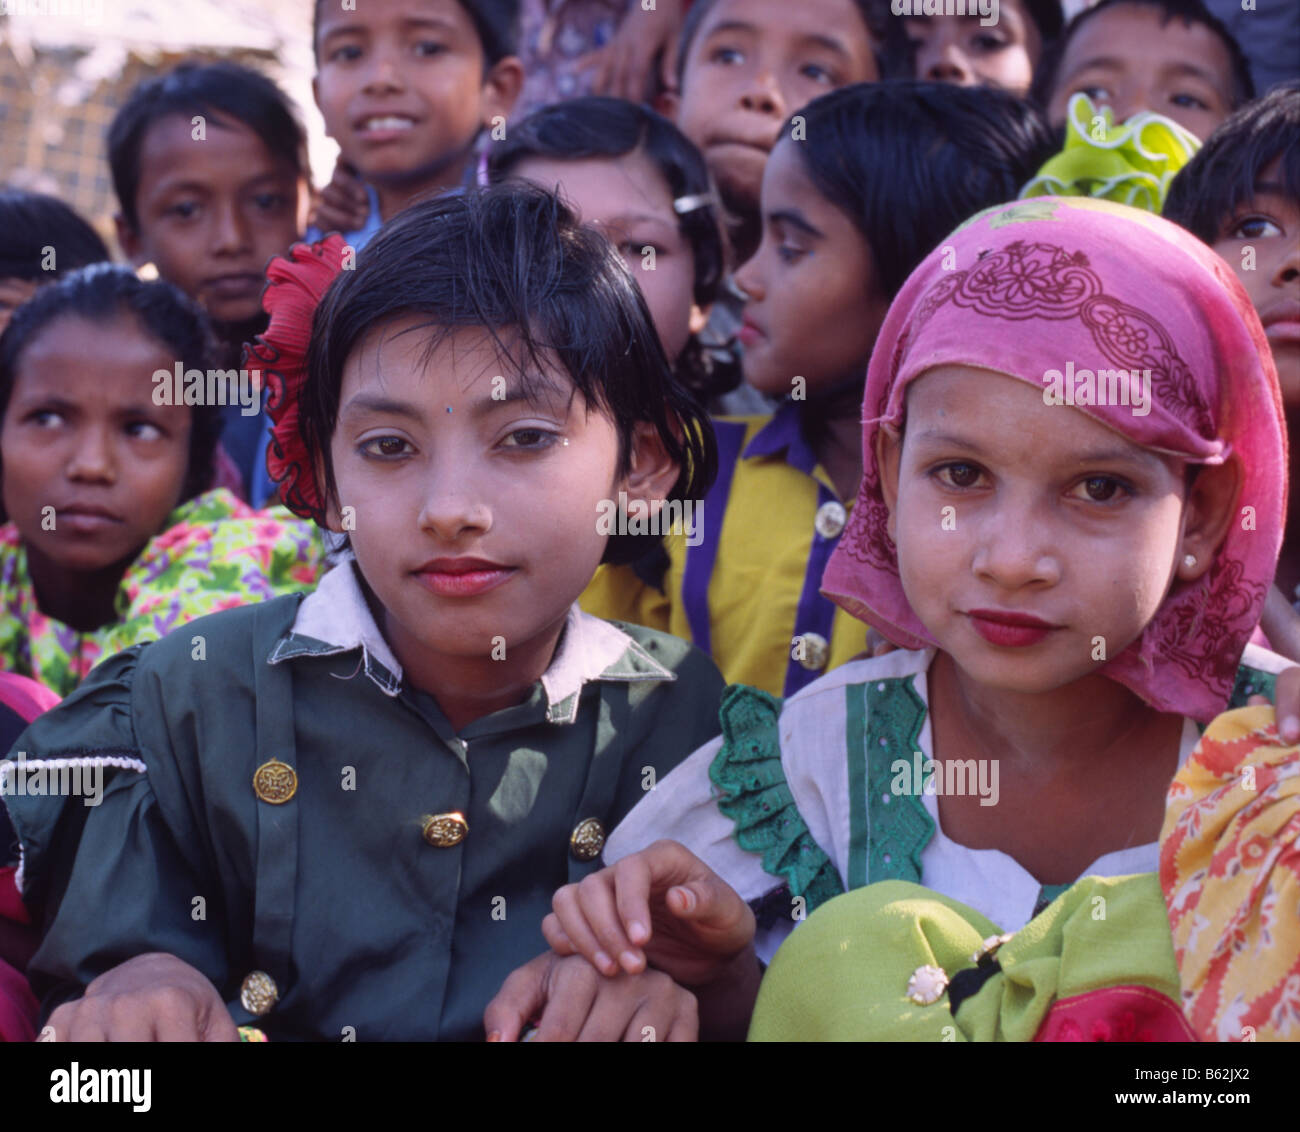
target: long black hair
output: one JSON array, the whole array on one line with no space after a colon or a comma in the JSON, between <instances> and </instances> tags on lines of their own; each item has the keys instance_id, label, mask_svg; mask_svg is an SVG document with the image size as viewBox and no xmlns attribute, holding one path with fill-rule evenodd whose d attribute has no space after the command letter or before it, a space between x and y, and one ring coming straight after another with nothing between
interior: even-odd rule
<instances>
[{"instance_id":1,"label":"long black hair","mask_svg":"<svg viewBox=\"0 0 1300 1132\"><path fill-rule=\"evenodd\" d=\"M611 417L620 439L619 473L629 471L633 435L638 424L650 423L681 471L669 499L702 500L717 470L716 441L704 407L675 378L640 291L618 254L603 238L581 224L556 196L521 181L445 195L411 205L386 225L358 255L355 270L343 271L333 282L314 312L307 378L299 407L301 436L308 452L323 464L325 496L338 501L330 444L337 421L345 362L371 329L406 314L428 316L429 348L458 328L479 327L491 332L502 358L528 390L545 384L546 359L557 360L589 407ZM614 536L610 540L603 561L627 563L644 554L650 536Z\"/></svg>"},{"instance_id":2,"label":"long black hair","mask_svg":"<svg viewBox=\"0 0 1300 1132\"><path fill-rule=\"evenodd\" d=\"M1011 199L1057 147L1042 114L1026 101L1000 89L911 80L888 80L850 86L823 95L801 109L803 141L793 142L816 189L850 218L869 244L881 293L892 299L911 272L952 229L982 209ZM784 129L789 138L793 120Z\"/></svg>"},{"instance_id":3,"label":"long black hair","mask_svg":"<svg viewBox=\"0 0 1300 1132\"><path fill-rule=\"evenodd\" d=\"M104 263L82 268L39 290L32 299L18 307L0 340L0 422L7 411L22 356L32 343L58 318L72 316L103 324L115 324L125 316L134 316L144 331L165 345L186 370L194 368L205 372L214 365L214 345L210 323L201 308L171 284L161 280L143 281L128 267ZM213 477L214 455L223 424L221 406L193 406L189 456L181 500L186 502L209 488ZM144 374L141 382L152 395L151 375Z\"/></svg>"}]
</instances>

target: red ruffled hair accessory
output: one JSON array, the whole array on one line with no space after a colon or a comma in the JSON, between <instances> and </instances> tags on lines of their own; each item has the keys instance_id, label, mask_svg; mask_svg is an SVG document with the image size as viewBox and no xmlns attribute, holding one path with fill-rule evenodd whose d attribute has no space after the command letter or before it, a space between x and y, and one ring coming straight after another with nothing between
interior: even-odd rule
<instances>
[{"instance_id":1,"label":"red ruffled hair accessory","mask_svg":"<svg viewBox=\"0 0 1300 1132\"><path fill-rule=\"evenodd\" d=\"M269 475L278 484L282 501L293 513L324 525L325 503L322 488L316 481L315 462L300 432L300 396L307 378L307 356L315 310L326 290L343 269L345 257L355 253L340 235L333 234L315 243L294 243L288 257L274 256L267 268L268 283L261 301L271 320L266 331L244 347L243 366L258 365L270 394L265 408L274 423L265 461Z\"/></svg>"}]
</instances>

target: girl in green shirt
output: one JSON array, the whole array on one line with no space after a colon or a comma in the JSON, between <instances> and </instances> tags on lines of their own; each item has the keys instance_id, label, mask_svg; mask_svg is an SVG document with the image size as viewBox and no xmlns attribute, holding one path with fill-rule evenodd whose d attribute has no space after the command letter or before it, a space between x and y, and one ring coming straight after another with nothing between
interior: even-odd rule
<instances>
[{"instance_id":1,"label":"girl in green shirt","mask_svg":"<svg viewBox=\"0 0 1300 1132\"><path fill-rule=\"evenodd\" d=\"M347 538L347 551L316 592L207 617L158 643L123 652L19 739L8 777L29 784L42 759L105 778L99 805L9 789L7 799L24 853L19 889L45 935L28 972L55 1039L232 1038L249 1022L275 1040L482 1038L482 1009L509 972L546 947L539 928L554 889L591 871L607 830L679 760L714 733L722 679L704 655L664 634L595 620L574 604L599 563L642 554L638 536L601 533L608 499L649 508L702 496L716 461L705 413L674 380L644 303L614 250L541 190L511 185L415 205L385 228L357 257L337 236L270 265L269 330L253 351L268 373L275 432L268 463L290 508ZM613 985L576 959L556 966L553 982L589 986L593 1037L694 1037L694 998L647 992L641 975Z\"/></svg>"}]
</instances>

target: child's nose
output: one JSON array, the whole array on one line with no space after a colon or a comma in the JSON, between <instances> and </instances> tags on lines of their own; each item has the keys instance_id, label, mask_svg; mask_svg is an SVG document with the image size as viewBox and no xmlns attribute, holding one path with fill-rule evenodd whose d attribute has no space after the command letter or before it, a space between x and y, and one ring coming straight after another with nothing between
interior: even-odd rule
<instances>
[{"instance_id":1,"label":"child's nose","mask_svg":"<svg viewBox=\"0 0 1300 1132\"><path fill-rule=\"evenodd\" d=\"M237 254L246 251L250 246L250 237L248 227L237 202L231 201L216 209L216 227L214 232L215 250L228 254Z\"/></svg>"},{"instance_id":2,"label":"child's nose","mask_svg":"<svg viewBox=\"0 0 1300 1132\"><path fill-rule=\"evenodd\" d=\"M79 435L72 455L67 466L67 475L69 479L80 482L114 483L116 478L116 462L112 443L103 429L87 429Z\"/></svg>"},{"instance_id":3,"label":"child's nose","mask_svg":"<svg viewBox=\"0 0 1300 1132\"><path fill-rule=\"evenodd\" d=\"M975 82L973 70L965 54L954 42L942 42L929 52L923 51L918 61L918 73L921 77L935 81L947 82L959 85L971 85Z\"/></svg>"},{"instance_id":4,"label":"child's nose","mask_svg":"<svg viewBox=\"0 0 1300 1132\"><path fill-rule=\"evenodd\" d=\"M743 264L737 270L734 277L734 281L737 287L746 294L747 302L760 302L764 296L764 292L760 279L760 274L757 268L757 262L762 252L763 245L761 243L759 249Z\"/></svg>"},{"instance_id":5,"label":"child's nose","mask_svg":"<svg viewBox=\"0 0 1300 1132\"><path fill-rule=\"evenodd\" d=\"M1283 247L1271 281L1274 287L1295 287L1300 280L1300 238L1287 236L1277 242Z\"/></svg>"},{"instance_id":6,"label":"child's nose","mask_svg":"<svg viewBox=\"0 0 1300 1132\"><path fill-rule=\"evenodd\" d=\"M752 76L741 93L740 103L743 108L782 119L786 117L785 102L776 79L769 66L763 64Z\"/></svg>"},{"instance_id":7,"label":"child's nose","mask_svg":"<svg viewBox=\"0 0 1300 1132\"><path fill-rule=\"evenodd\" d=\"M369 94L388 93L405 89L401 69L391 53L379 51L375 53L366 77L365 92Z\"/></svg>"},{"instance_id":8,"label":"child's nose","mask_svg":"<svg viewBox=\"0 0 1300 1132\"><path fill-rule=\"evenodd\" d=\"M974 554L972 569L977 576L1003 589L1013 590L1032 585L1048 586L1056 584L1061 577L1060 558L1044 537L1045 525L1040 517L1028 514L1015 517L1004 516L999 520L988 524Z\"/></svg>"},{"instance_id":9,"label":"child's nose","mask_svg":"<svg viewBox=\"0 0 1300 1132\"><path fill-rule=\"evenodd\" d=\"M492 528L492 515L490 507L470 487L463 472L441 477L433 477L426 492L419 518L420 529L451 545L468 535L483 535Z\"/></svg>"}]
</instances>

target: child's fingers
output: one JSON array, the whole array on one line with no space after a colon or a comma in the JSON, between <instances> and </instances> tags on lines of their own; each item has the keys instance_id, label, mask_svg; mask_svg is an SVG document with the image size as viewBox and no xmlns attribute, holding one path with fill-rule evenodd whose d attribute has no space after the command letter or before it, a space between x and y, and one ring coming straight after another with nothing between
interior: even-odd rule
<instances>
[{"instance_id":1,"label":"child's fingers","mask_svg":"<svg viewBox=\"0 0 1300 1132\"><path fill-rule=\"evenodd\" d=\"M542 922L542 932L549 946L559 955L566 956L576 954L577 950L561 926L558 918L554 912L546 914Z\"/></svg>"},{"instance_id":2,"label":"child's fingers","mask_svg":"<svg viewBox=\"0 0 1300 1132\"><path fill-rule=\"evenodd\" d=\"M616 957L631 945L623 939L612 896L609 889L606 869L589 876L577 884L564 886L554 894L552 906L562 928L578 952L603 974L611 976L618 972L619 966Z\"/></svg>"},{"instance_id":3,"label":"child's fingers","mask_svg":"<svg viewBox=\"0 0 1300 1132\"><path fill-rule=\"evenodd\" d=\"M550 953L544 953L511 973L484 1011L484 1028L488 1041L516 1042L525 1025L542 1007L546 1000L547 979L555 959Z\"/></svg>"},{"instance_id":4,"label":"child's fingers","mask_svg":"<svg viewBox=\"0 0 1300 1132\"><path fill-rule=\"evenodd\" d=\"M545 1006L537 1029L536 1040L544 1042L569 1042L577 1040L585 1025L605 981L598 972L579 956L556 962L551 974Z\"/></svg>"},{"instance_id":5,"label":"child's fingers","mask_svg":"<svg viewBox=\"0 0 1300 1132\"><path fill-rule=\"evenodd\" d=\"M1285 669L1277 675L1275 689L1274 702L1279 734L1285 743L1294 744L1300 741L1300 667L1293 666Z\"/></svg>"},{"instance_id":6,"label":"child's fingers","mask_svg":"<svg viewBox=\"0 0 1300 1132\"><path fill-rule=\"evenodd\" d=\"M646 850L621 859L612 868L618 916L630 944L639 949L651 940L652 920L649 904L649 897L652 890L662 879L672 877L680 868L680 861L674 850L678 846L673 842L656 842Z\"/></svg>"},{"instance_id":7,"label":"child's fingers","mask_svg":"<svg viewBox=\"0 0 1300 1132\"><path fill-rule=\"evenodd\" d=\"M639 1005L622 1036L623 1041L637 1042L690 1041L698 1038L698 1006L694 995L659 972L651 972L653 982L649 982L642 988L642 997Z\"/></svg>"},{"instance_id":8,"label":"child's fingers","mask_svg":"<svg viewBox=\"0 0 1300 1132\"><path fill-rule=\"evenodd\" d=\"M595 934L605 955L612 956L618 966L631 975L645 970L645 955L626 931L622 911L625 902L634 908L645 905L645 895L649 881L648 874L633 861L626 859L630 863L620 870L619 866L587 876L578 886L578 896L587 923ZM597 963L597 967L610 974L602 963ZM632 891L630 896L621 895L626 888Z\"/></svg>"}]
</instances>

